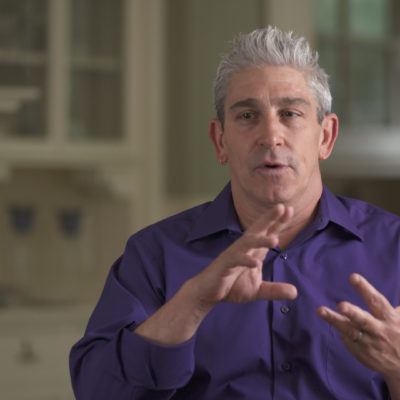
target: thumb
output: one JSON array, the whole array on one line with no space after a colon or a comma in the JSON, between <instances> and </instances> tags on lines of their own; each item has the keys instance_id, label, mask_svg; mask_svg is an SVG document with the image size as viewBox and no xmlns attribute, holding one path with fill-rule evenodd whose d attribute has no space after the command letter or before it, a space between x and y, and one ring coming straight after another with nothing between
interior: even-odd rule
<instances>
[{"instance_id":1,"label":"thumb","mask_svg":"<svg viewBox=\"0 0 400 400\"><path fill-rule=\"evenodd\" d=\"M291 300L296 298L298 293L297 289L294 285L286 283L276 282L272 282L262 281L259 290L257 294L257 300Z\"/></svg>"}]
</instances>

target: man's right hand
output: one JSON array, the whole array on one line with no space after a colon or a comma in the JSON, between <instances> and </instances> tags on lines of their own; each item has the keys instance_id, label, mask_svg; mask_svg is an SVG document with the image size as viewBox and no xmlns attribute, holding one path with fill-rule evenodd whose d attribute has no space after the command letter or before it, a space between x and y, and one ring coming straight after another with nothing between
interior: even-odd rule
<instances>
[{"instance_id":1,"label":"man's right hand","mask_svg":"<svg viewBox=\"0 0 400 400\"><path fill-rule=\"evenodd\" d=\"M154 314L135 329L135 333L149 340L162 345L178 345L190 339L196 332L203 319L214 306L220 302L246 303L258 300L291 299L297 297L297 290L292 284L273 282L267 282L262 280L262 270L263 262L270 248L275 247L279 242L279 236L288 226L293 214L293 210L281 204L275 207L270 213L264 215L246 230L244 234L223 252L208 266L199 274L187 281L170 300L166 303Z\"/></svg>"},{"instance_id":2,"label":"man's right hand","mask_svg":"<svg viewBox=\"0 0 400 400\"><path fill-rule=\"evenodd\" d=\"M288 226L293 214L293 209L280 204L270 212L265 214L249 227L242 236L223 252L206 268L198 275L192 279L193 288L199 299L201 304L210 307L220 302L246 303L258 300L291 299L297 297L297 290L292 284L263 281L262 276L263 262L270 248L275 247L279 242L279 235Z\"/></svg>"}]
</instances>

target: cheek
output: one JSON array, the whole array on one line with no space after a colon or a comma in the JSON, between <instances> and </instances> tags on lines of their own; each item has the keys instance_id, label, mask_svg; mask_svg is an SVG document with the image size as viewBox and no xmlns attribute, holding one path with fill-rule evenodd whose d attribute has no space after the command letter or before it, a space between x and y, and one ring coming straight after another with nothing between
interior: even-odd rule
<instances>
[{"instance_id":1,"label":"cheek","mask_svg":"<svg viewBox=\"0 0 400 400\"><path fill-rule=\"evenodd\" d=\"M298 160L299 168L311 169L315 165L319 163L320 153L320 149L319 144L315 142L310 141L305 143L300 148L300 146L296 148L295 153L295 160Z\"/></svg>"},{"instance_id":2,"label":"cheek","mask_svg":"<svg viewBox=\"0 0 400 400\"><path fill-rule=\"evenodd\" d=\"M226 152L230 157L230 159L240 163L241 162L245 162L245 161L248 156L249 151L247 149L246 145L247 144L242 141L237 141L233 142L226 142L225 145Z\"/></svg>"}]
</instances>

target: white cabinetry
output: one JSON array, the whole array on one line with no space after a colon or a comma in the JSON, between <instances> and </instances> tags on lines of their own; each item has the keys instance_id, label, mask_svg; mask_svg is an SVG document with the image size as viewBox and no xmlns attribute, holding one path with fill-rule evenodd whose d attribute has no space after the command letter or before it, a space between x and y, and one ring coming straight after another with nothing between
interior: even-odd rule
<instances>
[{"instance_id":1,"label":"white cabinetry","mask_svg":"<svg viewBox=\"0 0 400 400\"><path fill-rule=\"evenodd\" d=\"M93 294L87 285L94 285L96 298L112 261L119 256L129 235L158 218L163 200L161 185L164 161L162 156L164 83L164 2L141 0L0 0L0 294L16 291L29 299L49 302L92 298ZM76 234L70 234L71 223L77 225Z\"/></svg>"},{"instance_id":2,"label":"white cabinetry","mask_svg":"<svg viewBox=\"0 0 400 400\"><path fill-rule=\"evenodd\" d=\"M85 171L90 170L109 183L112 191L115 187L131 201L138 190L148 198L159 199L157 190L162 159L159 148L160 140L162 120L163 75L162 71L163 37L163 2L150 2L143 0L94 1L90 0L0 0L0 177L7 178L15 168L62 168ZM135 200L136 219L131 222L133 229L144 224L157 213L157 204Z\"/></svg>"},{"instance_id":3,"label":"white cabinetry","mask_svg":"<svg viewBox=\"0 0 400 400\"><path fill-rule=\"evenodd\" d=\"M74 400L70 381L68 363L68 357L70 348L82 335L90 308L81 306L79 307L61 307L37 308L33 307L19 308L11 308L7 310L0 310L0 398L10 400Z\"/></svg>"}]
</instances>

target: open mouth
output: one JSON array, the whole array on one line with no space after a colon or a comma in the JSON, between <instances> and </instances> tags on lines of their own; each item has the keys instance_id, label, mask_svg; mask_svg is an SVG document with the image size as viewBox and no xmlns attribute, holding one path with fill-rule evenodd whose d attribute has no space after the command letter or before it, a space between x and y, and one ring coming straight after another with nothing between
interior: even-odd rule
<instances>
[{"instance_id":1,"label":"open mouth","mask_svg":"<svg viewBox=\"0 0 400 400\"><path fill-rule=\"evenodd\" d=\"M267 163L262 166L265 168L272 169L276 169L283 168L284 166L284 165L276 163Z\"/></svg>"},{"instance_id":2,"label":"open mouth","mask_svg":"<svg viewBox=\"0 0 400 400\"><path fill-rule=\"evenodd\" d=\"M287 166L283 164L277 163L267 163L259 165L259 169L260 171L266 173L279 174L283 173L286 169Z\"/></svg>"},{"instance_id":3,"label":"open mouth","mask_svg":"<svg viewBox=\"0 0 400 400\"><path fill-rule=\"evenodd\" d=\"M265 168L269 168L274 169L282 167L281 165L277 164L265 164L264 166Z\"/></svg>"}]
</instances>

